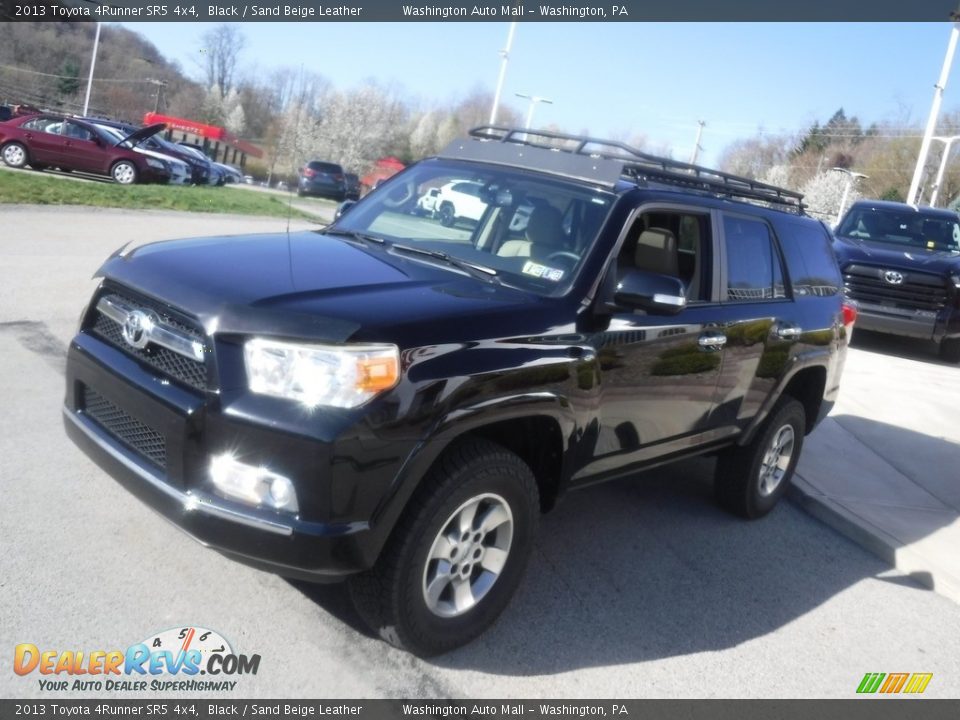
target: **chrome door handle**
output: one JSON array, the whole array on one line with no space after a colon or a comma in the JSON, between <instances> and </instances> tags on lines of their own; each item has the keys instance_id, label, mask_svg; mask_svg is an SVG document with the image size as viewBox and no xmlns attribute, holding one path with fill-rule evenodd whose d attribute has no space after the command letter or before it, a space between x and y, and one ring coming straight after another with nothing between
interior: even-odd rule
<instances>
[{"instance_id":1,"label":"chrome door handle","mask_svg":"<svg viewBox=\"0 0 960 720\"><path fill-rule=\"evenodd\" d=\"M782 325L777 328L776 335L777 333L778 338L786 340L795 340L801 335L802 329L796 326L790 325Z\"/></svg>"},{"instance_id":2,"label":"chrome door handle","mask_svg":"<svg viewBox=\"0 0 960 720\"><path fill-rule=\"evenodd\" d=\"M716 351L722 349L725 345L727 341L727 337L722 334L703 334L698 339L698 344L701 349L707 351Z\"/></svg>"}]
</instances>

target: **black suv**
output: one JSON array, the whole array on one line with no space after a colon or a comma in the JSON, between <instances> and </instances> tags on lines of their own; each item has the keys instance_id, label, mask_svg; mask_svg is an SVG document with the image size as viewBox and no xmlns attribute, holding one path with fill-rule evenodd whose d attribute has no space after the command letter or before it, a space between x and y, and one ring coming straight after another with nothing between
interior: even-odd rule
<instances>
[{"instance_id":1,"label":"black suv","mask_svg":"<svg viewBox=\"0 0 960 720\"><path fill-rule=\"evenodd\" d=\"M311 195L343 200L347 197L347 184L343 168L338 164L316 160L312 160L300 169L297 190L298 196L307 196Z\"/></svg>"},{"instance_id":2,"label":"black suv","mask_svg":"<svg viewBox=\"0 0 960 720\"><path fill-rule=\"evenodd\" d=\"M641 153L619 143L486 126L387 181L323 231L151 244L112 255L69 350L64 424L72 438L126 487L197 540L241 561L288 576L320 581L348 578L358 611L383 638L419 654L439 653L465 643L494 622L522 580L541 514L571 490L693 455L716 453L716 496L725 508L749 519L767 514L787 489L806 435L831 408L837 395L852 315L843 304L842 281L824 225L803 215L800 195L750 180ZM479 183L484 209L475 223L450 228L416 210L420 195L456 179Z\"/></svg>"},{"instance_id":3,"label":"black suv","mask_svg":"<svg viewBox=\"0 0 960 720\"><path fill-rule=\"evenodd\" d=\"M864 200L854 203L836 229L834 248L843 273L847 295L859 303L859 328L939 342L940 358L955 363L960 362L960 216L953 211L875 200Z\"/></svg>"}]
</instances>

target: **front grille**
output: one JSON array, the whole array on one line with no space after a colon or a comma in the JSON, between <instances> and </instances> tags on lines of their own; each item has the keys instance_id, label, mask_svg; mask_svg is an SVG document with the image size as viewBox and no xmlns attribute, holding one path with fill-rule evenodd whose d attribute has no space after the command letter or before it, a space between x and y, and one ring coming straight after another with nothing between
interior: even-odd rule
<instances>
[{"instance_id":1,"label":"front grille","mask_svg":"<svg viewBox=\"0 0 960 720\"><path fill-rule=\"evenodd\" d=\"M95 335L164 375L198 390L205 390L208 386L208 371L206 363L185 356L166 348L151 344L141 349L134 348L124 340L121 325L94 308L95 317L91 330ZM157 312L165 324L198 341L207 345L203 334L195 328L154 307L121 293L107 292L104 297L115 298L132 307Z\"/></svg>"},{"instance_id":2,"label":"front grille","mask_svg":"<svg viewBox=\"0 0 960 720\"><path fill-rule=\"evenodd\" d=\"M167 456L165 439L161 434L134 418L85 385L82 391L82 411L110 434L125 445L162 469L166 469Z\"/></svg>"},{"instance_id":3,"label":"front grille","mask_svg":"<svg viewBox=\"0 0 960 720\"><path fill-rule=\"evenodd\" d=\"M939 276L927 273L898 270L903 279L901 284L888 283L884 278L888 268L852 264L844 268L844 280L847 296L861 302L915 310L940 311L948 301L948 289L945 279Z\"/></svg>"}]
</instances>

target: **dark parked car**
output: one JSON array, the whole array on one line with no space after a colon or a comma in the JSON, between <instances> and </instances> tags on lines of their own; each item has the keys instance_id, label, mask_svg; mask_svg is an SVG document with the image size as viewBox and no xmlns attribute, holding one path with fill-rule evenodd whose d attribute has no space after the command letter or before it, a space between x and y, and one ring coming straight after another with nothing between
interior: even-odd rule
<instances>
[{"instance_id":1,"label":"dark parked car","mask_svg":"<svg viewBox=\"0 0 960 720\"><path fill-rule=\"evenodd\" d=\"M345 185L345 189L344 198L350 200L359 200L361 189L360 179L358 175L351 173L344 173Z\"/></svg>"},{"instance_id":2,"label":"dark parked car","mask_svg":"<svg viewBox=\"0 0 960 720\"><path fill-rule=\"evenodd\" d=\"M834 248L843 273L846 293L858 303L860 315L858 328L934 341L938 343L941 358L950 362L960 362L960 216L952 211L874 200L861 200L852 206L836 229Z\"/></svg>"},{"instance_id":3,"label":"dark parked car","mask_svg":"<svg viewBox=\"0 0 960 720\"><path fill-rule=\"evenodd\" d=\"M210 184L210 161L205 157L199 158L193 153L189 152L178 144L168 141L158 134L148 138L141 145L148 150L165 154L187 163L191 172L191 182L195 185L203 185ZM138 127L128 123L97 118L87 118L88 122L112 127L129 134L137 131Z\"/></svg>"},{"instance_id":4,"label":"dark parked car","mask_svg":"<svg viewBox=\"0 0 960 720\"><path fill-rule=\"evenodd\" d=\"M13 117L13 112L12 108L6 105L0 105L0 122L5 122L9 120Z\"/></svg>"},{"instance_id":5,"label":"dark parked car","mask_svg":"<svg viewBox=\"0 0 960 720\"><path fill-rule=\"evenodd\" d=\"M305 196L312 195L341 200L345 199L346 191L346 184L344 171L339 164L313 160L300 169L297 190L298 196Z\"/></svg>"},{"instance_id":6,"label":"dark parked car","mask_svg":"<svg viewBox=\"0 0 960 720\"><path fill-rule=\"evenodd\" d=\"M726 509L750 519L767 514L786 491L807 435L836 401L853 310L843 306L842 281L824 225L804 216L800 194L723 173L646 155L621 144L588 138L499 128L484 128L395 176L324 230L155 244L111 255L68 352L64 417L69 435L124 486L195 538L237 560L284 575L317 581L348 580L360 615L386 640L422 655L445 651L469 641L494 622L520 584L541 516L570 491L693 455L716 453L715 495ZM455 179L479 183L485 207L475 224L447 227L417 211L416 197Z\"/></svg>"},{"instance_id":7,"label":"dark parked car","mask_svg":"<svg viewBox=\"0 0 960 720\"><path fill-rule=\"evenodd\" d=\"M47 114L23 116L0 125L0 156L8 166L19 168L28 165L37 171L52 167L110 176L119 184L131 184L139 182L168 182L171 176L170 165L163 160L136 152L133 148L165 128L162 124L145 127L119 138L110 136L92 124L82 120Z\"/></svg>"}]
</instances>

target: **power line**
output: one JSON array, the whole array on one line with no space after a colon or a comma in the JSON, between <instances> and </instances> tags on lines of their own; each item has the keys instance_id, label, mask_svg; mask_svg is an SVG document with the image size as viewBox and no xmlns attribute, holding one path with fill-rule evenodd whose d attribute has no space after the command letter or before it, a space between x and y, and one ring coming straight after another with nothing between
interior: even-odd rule
<instances>
[{"instance_id":1,"label":"power line","mask_svg":"<svg viewBox=\"0 0 960 720\"><path fill-rule=\"evenodd\" d=\"M56 79L65 79L74 80L79 79L75 76L54 74L20 68L13 66L0 64L0 69ZM142 80L119 78L95 78L92 82L106 82L125 83L148 84L156 84L158 81L151 79Z\"/></svg>"}]
</instances>

